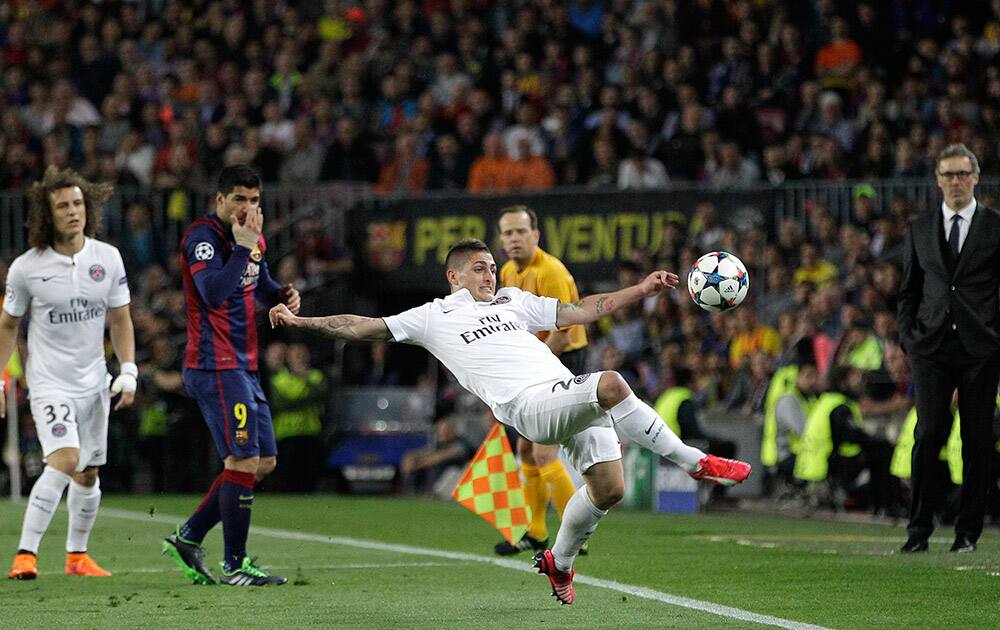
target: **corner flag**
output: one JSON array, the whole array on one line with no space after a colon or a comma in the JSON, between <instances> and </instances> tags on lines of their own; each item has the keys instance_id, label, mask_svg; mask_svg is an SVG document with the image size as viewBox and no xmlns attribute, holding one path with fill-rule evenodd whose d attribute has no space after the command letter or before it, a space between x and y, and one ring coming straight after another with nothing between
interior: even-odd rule
<instances>
[{"instance_id":1,"label":"corner flag","mask_svg":"<svg viewBox=\"0 0 1000 630\"><path fill-rule=\"evenodd\" d=\"M489 433L464 472L453 493L455 500L497 528L511 544L521 539L526 532L531 519L531 511L526 501L515 459L503 426L498 422Z\"/></svg>"}]
</instances>

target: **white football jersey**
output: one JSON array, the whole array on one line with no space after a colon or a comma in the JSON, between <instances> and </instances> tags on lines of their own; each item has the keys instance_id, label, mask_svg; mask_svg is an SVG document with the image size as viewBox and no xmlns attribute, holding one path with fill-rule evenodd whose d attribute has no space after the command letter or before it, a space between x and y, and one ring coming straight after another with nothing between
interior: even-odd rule
<instances>
[{"instance_id":1,"label":"white football jersey","mask_svg":"<svg viewBox=\"0 0 1000 630\"><path fill-rule=\"evenodd\" d=\"M461 385L476 395L491 408L510 401L529 386L561 379L570 379L574 376L533 332L556 329L558 300L534 295L513 287L500 289L492 302L477 302L468 290L462 289L448 296L384 319L395 341L411 343L425 348L441 361L455 376Z\"/></svg>"},{"instance_id":2,"label":"white football jersey","mask_svg":"<svg viewBox=\"0 0 1000 630\"><path fill-rule=\"evenodd\" d=\"M57 253L50 247L42 251L33 248L16 259L9 268L6 293L3 307L10 315L20 317L30 310L26 375L29 388L33 395L60 393L72 397L86 396L107 387L107 370L104 352L104 332L107 310L130 304L130 294L121 253L114 246L86 237L83 248L72 257Z\"/></svg>"}]
</instances>

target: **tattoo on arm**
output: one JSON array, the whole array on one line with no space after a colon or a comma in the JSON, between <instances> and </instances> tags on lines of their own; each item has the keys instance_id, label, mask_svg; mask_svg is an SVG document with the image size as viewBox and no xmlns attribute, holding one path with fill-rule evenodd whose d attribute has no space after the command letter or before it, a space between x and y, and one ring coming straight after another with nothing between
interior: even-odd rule
<instances>
[{"instance_id":1,"label":"tattoo on arm","mask_svg":"<svg viewBox=\"0 0 1000 630\"><path fill-rule=\"evenodd\" d=\"M577 311L582 310L583 300L578 300L578 301L571 303L560 302L559 309L565 311Z\"/></svg>"},{"instance_id":2,"label":"tattoo on arm","mask_svg":"<svg viewBox=\"0 0 1000 630\"><path fill-rule=\"evenodd\" d=\"M615 302L613 298L607 297L602 297L597 300L596 309L597 313L601 314L606 313L612 311L615 307Z\"/></svg>"},{"instance_id":3,"label":"tattoo on arm","mask_svg":"<svg viewBox=\"0 0 1000 630\"><path fill-rule=\"evenodd\" d=\"M352 340L391 340L391 334L385 325L377 326L368 325L370 318L353 315L336 315L327 317L313 318L307 318L301 327L324 337Z\"/></svg>"}]
</instances>

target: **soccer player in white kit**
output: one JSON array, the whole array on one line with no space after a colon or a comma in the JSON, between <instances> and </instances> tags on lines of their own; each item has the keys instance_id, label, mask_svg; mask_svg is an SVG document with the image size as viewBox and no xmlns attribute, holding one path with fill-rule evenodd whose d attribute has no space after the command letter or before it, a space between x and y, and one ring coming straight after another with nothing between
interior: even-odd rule
<instances>
[{"instance_id":1,"label":"soccer player in white kit","mask_svg":"<svg viewBox=\"0 0 1000 630\"><path fill-rule=\"evenodd\" d=\"M446 259L446 273L452 294L391 317L371 318L353 315L298 317L279 304L268 313L272 325L305 329L324 336L353 340L391 340L423 346L443 363L464 387L481 398L500 420L534 443L564 445L571 462L586 480L567 505L553 547L535 555L535 567L548 576L555 596L563 604L573 603L573 563L583 543L588 540L602 517L624 497L624 482L619 435L677 463L693 477L729 486L744 481L751 471L747 463L710 456L681 442L650 406L638 399L618 372L573 375L533 333L594 321L606 314L678 284L678 276L667 271L655 271L638 284L615 292L590 296L573 303L537 296L512 287L496 291L496 263L484 242L468 238L453 245Z\"/></svg>"},{"instance_id":2,"label":"soccer player in white kit","mask_svg":"<svg viewBox=\"0 0 1000 630\"><path fill-rule=\"evenodd\" d=\"M0 365L5 365L14 351L20 320L29 310L27 376L31 409L46 465L31 491L25 513L19 545L9 577L13 579L34 579L38 574L36 563L39 544L68 485L67 504L69 515L65 571L69 575L110 576L86 553L90 532L96 519L101 495L97 469L107 461L107 438L110 395L104 349L104 323L109 322L112 345L122 368L110 390L121 395L114 409L132 405L138 373L134 358L134 332L129 310L130 294L122 258L117 248L93 238L100 224L101 205L112 193L111 185L91 183L69 168L62 171L51 165L30 190L31 207L28 220L30 250L17 258L9 268L0 324ZM0 386L0 416L6 416L6 398Z\"/></svg>"}]
</instances>

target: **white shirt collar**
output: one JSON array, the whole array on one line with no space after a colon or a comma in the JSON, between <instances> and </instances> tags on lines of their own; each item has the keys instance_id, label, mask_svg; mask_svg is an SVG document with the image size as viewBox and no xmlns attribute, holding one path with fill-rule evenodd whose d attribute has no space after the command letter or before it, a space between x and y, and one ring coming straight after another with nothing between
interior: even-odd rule
<instances>
[{"instance_id":1,"label":"white shirt collar","mask_svg":"<svg viewBox=\"0 0 1000 630\"><path fill-rule=\"evenodd\" d=\"M974 197L969 204L959 210L957 214L960 215L965 222L965 225L970 225L978 203ZM943 202L942 203L942 209L945 225L946 228L950 227L952 218L956 213Z\"/></svg>"},{"instance_id":2,"label":"white shirt collar","mask_svg":"<svg viewBox=\"0 0 1000 630\"><path fill-rule=\"evenodd\" d=\"M476 302L475 300L467 288L463 288L450 294L443 299L445 305L452 308Z\"/></svg>"}]
</instances>

